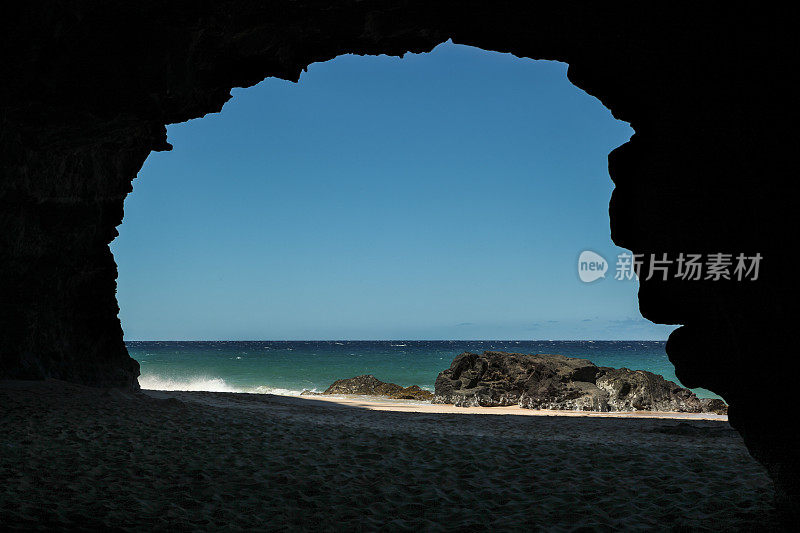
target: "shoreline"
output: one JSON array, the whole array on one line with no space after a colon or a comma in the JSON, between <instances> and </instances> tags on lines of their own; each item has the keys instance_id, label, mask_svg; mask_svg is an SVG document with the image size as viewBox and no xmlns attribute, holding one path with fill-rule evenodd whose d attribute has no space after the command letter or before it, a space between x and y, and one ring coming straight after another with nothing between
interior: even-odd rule
<instances>
[{"instance_id":1,"label":"shoreline","mask_svg":"<svg viewBox=\"0 0 800 533\"><path fill-rule=\"evenodd\" d=\"M517 406L491 407L457 407L453 405L407 400L395 400L378 397L327 395L285 395L270 393L220 392L210 391L187 391L142 389L142 393L155 398L175 397L177 393L185 399L190 401L208 394L219 395L236 395L274 397L290 404L295 400L307 400L375 411L382 411L408 413L478 415L498 415L521 416L602 418L664 419L669 420L697 420L727 422L729 416L710 413L691 413L656 411L623 411L609 412L587 411L545 410L528 409ZM299 404L304 402L293 402Z\"/></svg>"},{"instance_id":2,"label":"shoreline","mask_svg":"<svg viewBox=\"0 0 800 533\"><path fill-rule=\"evenodd\" d=\"M306 398L379 411L476 415L550 416L563 417L613 418L649 418L687 420L701 420L728 421L728 415L718 415L711 413L691 413L652 411L629 411L607 412L528 409L517 406L491 407L458 407L448 404L434 404L426 402L414 403L395 403L391 401L377 398L373 399L338 397L302 396Z\"/></svg>"}]
</instances>

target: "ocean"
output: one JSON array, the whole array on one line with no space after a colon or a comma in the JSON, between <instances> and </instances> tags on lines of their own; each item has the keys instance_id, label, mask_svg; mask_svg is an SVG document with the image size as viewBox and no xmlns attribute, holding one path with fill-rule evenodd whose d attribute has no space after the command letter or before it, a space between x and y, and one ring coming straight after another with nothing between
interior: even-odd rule
<instances>
[{"instance_id":1,"label":"ocean","mask_svg":"<svg viewBox=\"0 0 800 533\"><path fill-rule=\"evenodd\" d=\"M324 391L334 380L372 373L378 379L404 386L417 385L432 392L437 374L448 367L455 356L465 351L478 352L493 350L521 353L548 353L589 359L599 366L624 367L656 373L680 384L666 355L664 341L191 341L127 341L129 354L141 364L140 386L145 389L264 393L298 395L304 390ZM718 398L715 394L704 389L692 389L699 397Z\"/></svg>"}]
</instances>

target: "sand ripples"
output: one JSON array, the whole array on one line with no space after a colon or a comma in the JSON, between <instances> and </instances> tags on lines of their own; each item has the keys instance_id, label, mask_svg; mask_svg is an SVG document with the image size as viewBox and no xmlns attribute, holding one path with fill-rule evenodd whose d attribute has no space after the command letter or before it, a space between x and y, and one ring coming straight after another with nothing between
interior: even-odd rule
<instances>
[{"instance_id":1,"label":"sand ripples","mask_svg":"<svg viewBox=\"0 0 800 533\"><path fill-rule=\"evenodd\" d=\"M2 430L0 434L0 515L2 523L26 529L36 525L60 528L281 530L299 528L321 530L546 530L569 531L579 528L642 530L671 527L723 530L770 526L772 487L762 468L751 459L737 434L722 422L465 415L380 412L296 398L208 393L159 393L162 399L106 393L50 382L47 386L13 385L0 387Z\"/></svg>"}]
</instances>

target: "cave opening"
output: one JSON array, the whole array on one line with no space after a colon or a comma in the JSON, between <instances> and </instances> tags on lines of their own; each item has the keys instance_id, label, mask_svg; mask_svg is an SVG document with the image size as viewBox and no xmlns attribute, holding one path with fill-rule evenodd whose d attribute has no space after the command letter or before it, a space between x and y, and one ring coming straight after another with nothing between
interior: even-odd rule
<instances>
[{"instance_id":1,"label":"cave opening","mask_svg":"<svg viewBox=\"0 0 800 533\"><path fill-rule=\"evenodd\" d=\"M158 3L103 8L87 3L56 11L25 6L9 12L3 58L8 62L0 116L4 181L0 186L0 216L3 225L1 293L4 336L0 340L0 376L11 379L54 379L92 387L137 390L139 369L123 342L115 294L117 267L107 244L114 239L130 184L151 150L168 150L165 126L220 111L232 87L250 87L268 76L295 81L305 66L346 54L425 52L446 39L524 57L559 60L569 64L568 78L636 128L636 136L609 156L609 172L616 185L609 209L613 241L634 251L758 252L770 258L770 268L752 285L641 282L640 314L658 324L685 324L671 335L666 351L688 386L706 386L723 395L731 406L730 421L756 459L769 470L787 524L796 522L798 494L797 432L784 411L770 407L792 405L792 374L781 371L791 359L795 298L785 236L793 221L793 196L785 194L791 175L794 137L783 134L792 81L785 74L795 39L790 17L756 10L722 10L712 3L687 10L671 4L522 3L464 4L353 2L335 6L301 2L247 3L234 0L165 9ZM674 468L658 461L654 470L719 475L706 500L715 508L702 519L716 526L748 505L719 506L720 495L735 482L763 496L772 488L740 477L741 453L731 470L697 471L695 460ZM697 509L698 493L691 489L670 498L649 498L658 504L646 523L656 528ZM133 263L121 261L120 293L127 336L135 336L127 277ZM613 449L613 461L628 465L639 452L637 441L618 441L630 456ZM128 434L139 434L144 424L169 432L172 426L149 418ZM675 482L653 481L655 496L663 485L687 487L678 477ZM63 480L63 471L75 469L73 454L66 469L55 469L50 479ZM593 445L588 447L583 465L597 465ZM99 405L114 411L119 404L108 394ZM104 520L102 511L93 507L83 517ZM32 416L51 413L59 424L67 419L40 407ZM63 505L62 490L48 492L59 496L50 509ZM120 526L119 516L108 516L104 525ZM140 179L131 202L141 195L145 181ZM584 494L594 502L604 487ZM681 441L665 433L663 446ZM153 470L182 463L167 460ZM17 390L3 407L15 405ZM139 512L140 523L153 515ZM164 317L153 305L152 316Z\"/></svg>"},{"instance_id":2,"label":"cave opening","mask_svg":"<svg viewBox=\"0 0 800 533\"><path fill-rule=\"evenodd\" d=\"M125 222L112 246L119 267L118 294L129 353L140 362L142 388L299 393L303 389L320 390L337 378L376 372L390 380L431 389L434 378L458 352L465 349L552 352L598 360L598 364L649 370L678 382L664 351L664 340L673 328L644 321L637 309L637 282L614 280L614 258L623 252L609 238L607 206L612 187L607 171L607 153L627 141L634 130L614 118L601 103L568 82L564 63L526 59L447 42L428 53L398 57L349 55L311 65L298 84L275 79L236 92L221 113L169 127L173 151L151 154L127 199ZM593 250L609 261L607 278L583 284L575 267L582 250ZM231 342L260 341L331 341L340 352L332 355L324 346L257 343L242 348ZM459 341L434 347L390 341ZM386 341L378 348L336 341ZM314 359L333 357L321 371ZM387 369L386 358L403 361ZM717 397L699 388L700 396Z\"/></svg>"}]
</instances>

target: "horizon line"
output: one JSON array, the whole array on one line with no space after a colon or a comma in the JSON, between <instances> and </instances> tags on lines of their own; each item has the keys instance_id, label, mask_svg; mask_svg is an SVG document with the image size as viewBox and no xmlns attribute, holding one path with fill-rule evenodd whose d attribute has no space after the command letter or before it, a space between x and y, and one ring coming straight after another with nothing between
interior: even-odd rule
<instances>
[{"instance_id":1,"label":"horizon line","mask_svg":"<svg viewBox=\"0 0 800 533\"><path fill-rule=\"evenodd\" d=\"M669 339L123 339L123 342L667 342Z\"/></svg>"}]
</instances>

